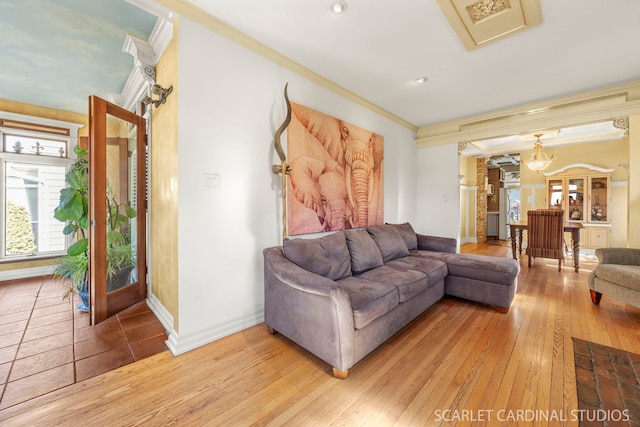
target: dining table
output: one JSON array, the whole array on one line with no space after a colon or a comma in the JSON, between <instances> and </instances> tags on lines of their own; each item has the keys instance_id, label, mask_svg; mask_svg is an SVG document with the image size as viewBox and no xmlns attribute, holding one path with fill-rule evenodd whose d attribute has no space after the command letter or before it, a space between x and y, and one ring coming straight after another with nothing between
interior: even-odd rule
<instances>
[{"instance_id":1,"label":"dining table","mask_svg":"<svg viewBox=\"0 0 640 427\"><path fill-rule=\"evenodd\" d=\"M564 232L569 232L571 236L572 253L574 262L574 268L575 272L579 272L579 259L580 237L580 232L585 226L580 222L566 222L563 226ZM527 221L508 222L510 229L510 235L513 259L518 260L518 255L522 255L522 248L523 232L527 230Z\"/></svg>"}]
</instances>

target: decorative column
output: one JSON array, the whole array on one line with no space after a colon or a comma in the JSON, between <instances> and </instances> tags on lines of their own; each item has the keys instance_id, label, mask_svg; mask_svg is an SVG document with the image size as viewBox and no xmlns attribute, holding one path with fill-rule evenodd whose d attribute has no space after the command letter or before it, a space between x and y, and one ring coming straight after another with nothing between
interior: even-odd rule
<instances>
[{"instance_id":1,"label":"decorative column","mask_svg":"<svg viewBox=\"0 0 640 427\"><path fill-rule=\"evenodd\" d=\"M487 240L487 192L485 182L488 177L487 158L476 158L477 180L477 184L478 188L477 193L476 229L476 236L478 243L485 243Z\"/></svg>"},{"instance_id":2,"label":"decorative column","mask_svg":"<svg viewBox=\"0 0 640 427\"><path fill-rule=\"evenodd\" d=\"M129 34L125 38L122 51L131 55L134 61L132 69L124 88L120 94L109 93L106 100L141 115L140 106L141 100L151 94L151 89L156 79L156 64L173 38L173 26L172 22L159 18L148 41L139 38Z\"/></svg>"}]
</instances>

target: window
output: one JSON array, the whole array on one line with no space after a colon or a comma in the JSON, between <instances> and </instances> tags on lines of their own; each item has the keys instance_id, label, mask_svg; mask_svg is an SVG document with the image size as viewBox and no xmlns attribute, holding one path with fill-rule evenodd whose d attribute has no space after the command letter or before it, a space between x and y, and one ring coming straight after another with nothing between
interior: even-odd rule
<instances>
[{"instance_id":1,"label":"window","mask_svg":"<svg viewBox=\"0 0 640 427\"><path fill-rule=\"evenodd\" d=\"M2 203L0 214L1 233L0 260L13 261L27 258L63 255L69 243L63 233L64 224L53 217L54 209L58 206L60 191L65 185L65 174L72 160L67 157L76 141L77 130L80 126L76 124L0 112L0 140L2 141L0 155L0 199Z\"/></svg>"},{"instance_id":2,"label":"window","mask_svg":"<svg viewBox=\"0 0 640 427\"><path fill-rule=\"evenodd\" d=\"M24 153L48 156L53 156L65 158L67 153L67 141L54 140L43 138L7 134L3 135L5 152L14 152L20 154Z\"/></svg>"}]
</instances>

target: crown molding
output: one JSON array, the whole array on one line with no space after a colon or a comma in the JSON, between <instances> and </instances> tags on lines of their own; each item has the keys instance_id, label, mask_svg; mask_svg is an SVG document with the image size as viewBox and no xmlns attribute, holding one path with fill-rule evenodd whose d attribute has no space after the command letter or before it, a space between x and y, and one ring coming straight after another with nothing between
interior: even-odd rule
<instances>
[{"instance_id":1,"label":"crown molding","mask_svg":"<svg viewBox=\"0 0 640 427\"><path fill-rule=\"evenodd\" d=\"M587 169L587 170L600 172L603 173L612 173L616 169L608 168L604 168L589 164L581 163L577 163L575 164L570 164L562 167L553 171L543 173L544 176L551 176L560 173L565 172L570 169L579 168Z\"/></svg>"},{"instance_id":2,"label":"crown molding","mask_svg":"<svg viewBox=\"0 0 640 427\"><path fill-rule=\"evenodd\" d=\"M155 66L173 38L173 23L162 18L158 18L148 41L139 38L128 34L125 38L122 51L128 53L134 57L134 65L121 93L119 94L107 94L107 100L120 106L130 111L136 111L139 103L143 98L149 94L149 88L155 84L156 72Z\"/></svg>"},{"instance_id":3,"label":"crown molding","mask_svg":"<svg viewBox=\"0 0 640 427\"><path fill-rule=\"evenodd\" d=\"M149 43L157 58L155 64L161 58L169 44L173 38L173 20L158 19L149 38Z\"/></svg>"},{"instance_id":4,"label":"crown molding","mask_svg":"<svg viewBox=\"0 0 640 427\"><path fill-rule=\"evenodd\" d=\"M164 6L153 0L125 0L126 2L146 11L151 14L161 18L166 21L171 22L175 19L176 15L171 9Z\"/></svg>"},{"instance_id":5,"label":"crown molding","mask_svg":"<svg viewBox=\"0 0 640 427\"><path fill-rule=\"evenodd\" d=\"M420 148L452 143L466 142L524 133L532 133L543 130L557 129L561 127L576 126L640 114L640 81L631 83L534 103L420 128L417 133L416 145Z\"/></svg>"},{"instance_id":6,"label":"crown molding","mask_svg":"<svg viewBox=\"0 0 640 427\"><path fill-rule=\"evenodd\" d=\"M278 65L320 86L333 92L354 103L362 106L382 116L415 132L419 127L398 116L359 96L328 79L314 72L235 28L200 8L185 0L157 0L158 3L180 15L244 47Z\"/></svg>"}]
</instances>

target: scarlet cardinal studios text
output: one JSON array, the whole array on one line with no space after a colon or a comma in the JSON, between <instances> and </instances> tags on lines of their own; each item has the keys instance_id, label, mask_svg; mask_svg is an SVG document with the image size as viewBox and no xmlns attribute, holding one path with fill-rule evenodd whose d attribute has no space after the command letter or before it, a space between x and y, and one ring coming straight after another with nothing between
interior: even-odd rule
<instances>
[{"instance_id":1,"label":"scarlet cardinal studios text","mask_svg":"<svg viewBox=\"0 0 640 427\"><path fill-rule=\"evenodd\" d=\"M489 409L482 410L438 410L434 411L435 421L455 422L453 421L466 421L489 422L494 421L503 422L507 421L518 422L549 421L578 421L582 422L587 421L630 421L630 415L628 409L618 410L582 410L580 409L567 411L559 410L504 409L498 410Z\"/></svg>"}]
</instances>

